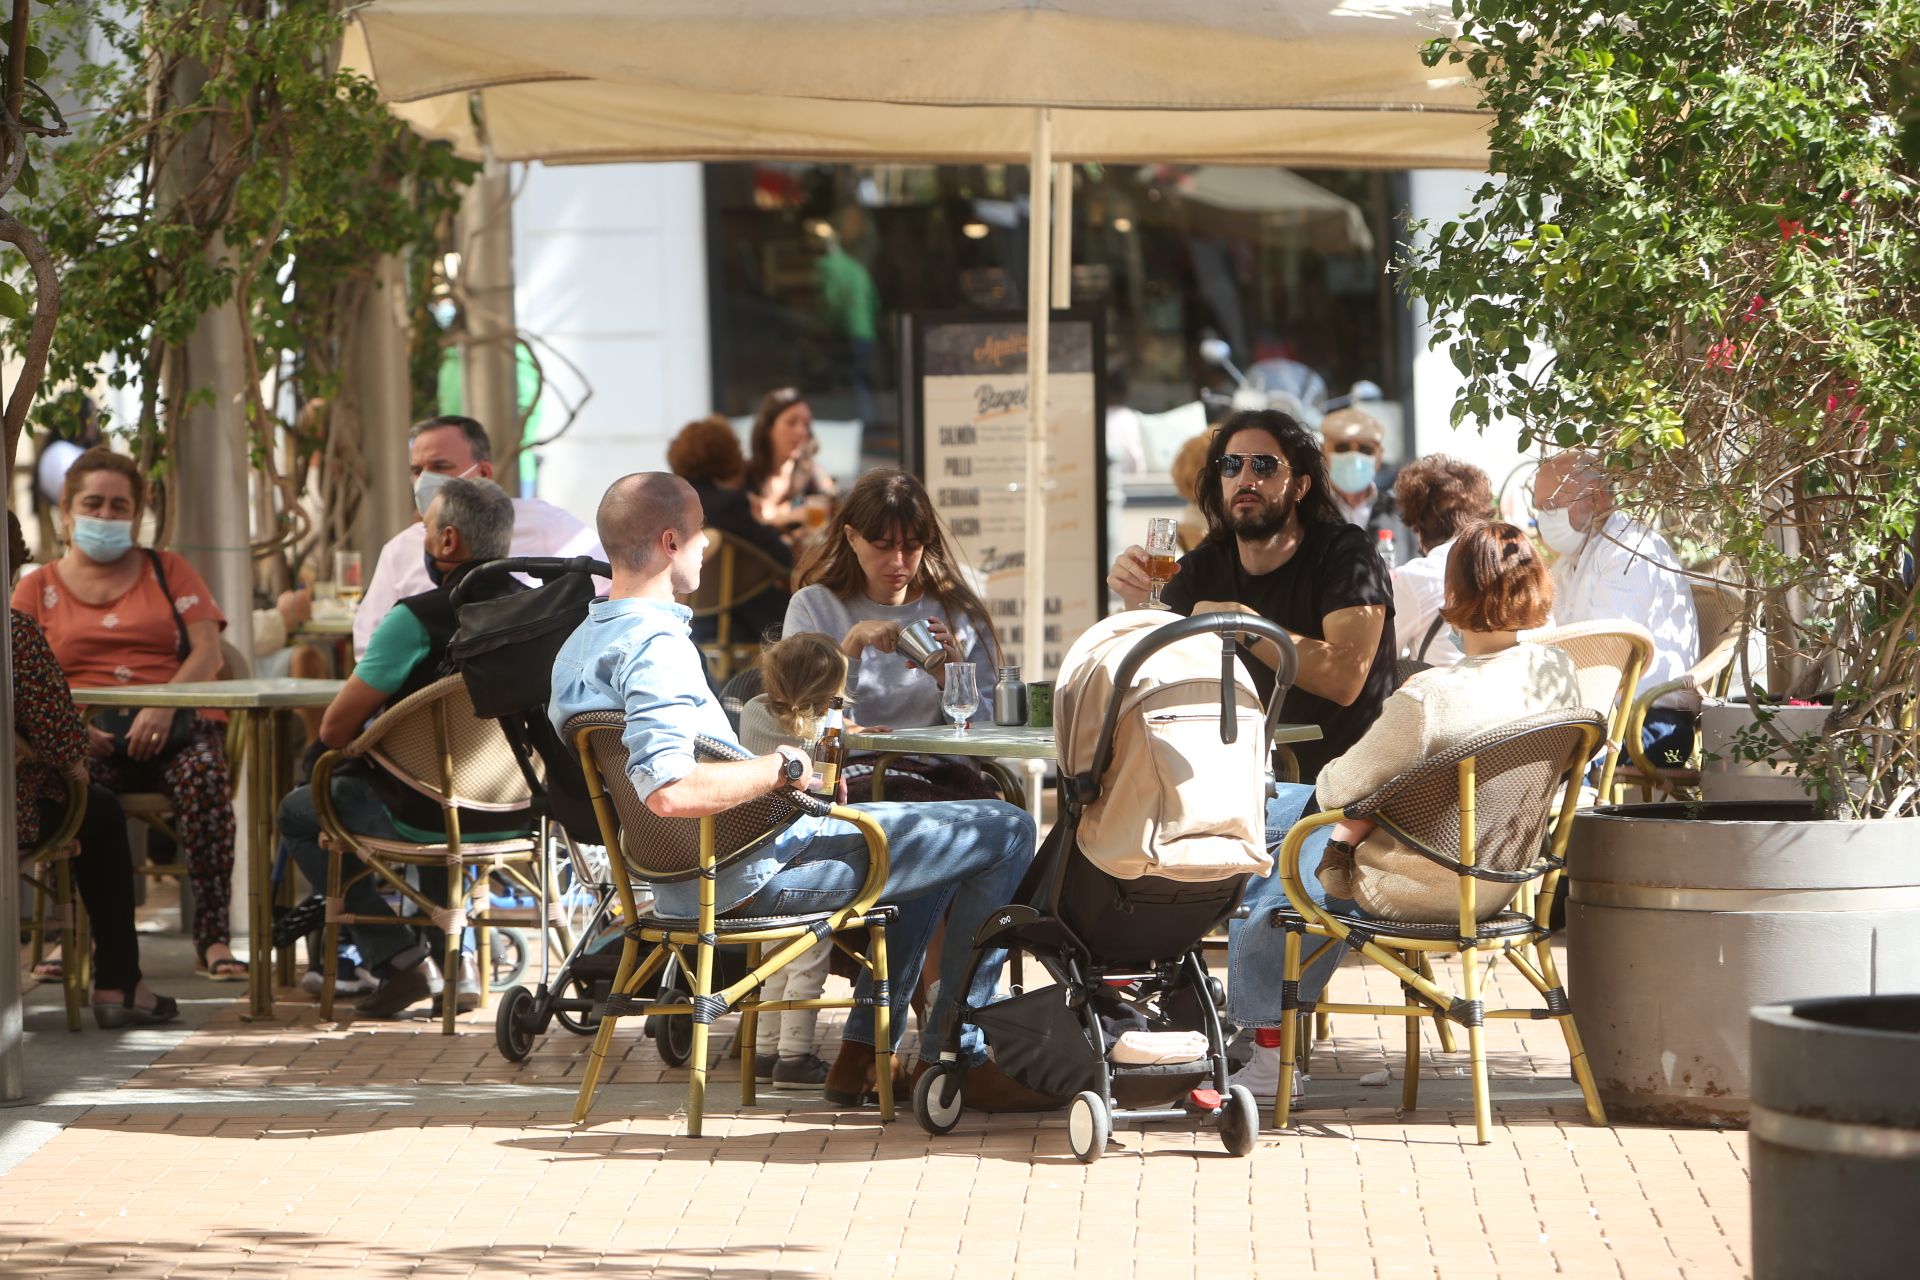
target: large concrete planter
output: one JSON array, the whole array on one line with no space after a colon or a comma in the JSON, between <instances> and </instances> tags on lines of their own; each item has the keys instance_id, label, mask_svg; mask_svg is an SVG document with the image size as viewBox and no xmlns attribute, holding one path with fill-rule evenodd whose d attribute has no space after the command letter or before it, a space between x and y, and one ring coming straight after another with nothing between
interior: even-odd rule
<instances>
[{"instance_id":1,"label":"large concrete planter","mask_svg":"<svg viewBox=\"0 0 1920 1280\"><path fill-rule=\"evenodd\" d=\"M1807 1001L1752 1010L1753 1103L1750 1115L1753 1265L1756 1280L1806 1280L1915 1274L1910 1221L1920 1202L1920 1001L1919 994Z\"/></svg>"},{"instance_id":2,"label":"large concrete planter","mask_svg":"<svg viewBox=\"0 0 1920 1280\"><path fill-rule=\"evenodd\" d=\"M1576 1017L1609 1116L1618 1121L1736 1127L1746 1122L1750 1092L1748 1013L1752 1006L1823 997L1920 991L1920 818L1852 823L1813 820L1806 804L1668 804L1602 807L1579 815L1570 843L1567 980Z\"/></svg>"},{"instance_id":3,"label":"large concrete planter","mask_svg":"<svg viewBox=\"0 0 1920 1280\"><path fill-rule=\"evenodd\" d=\"M1701 791L1708 802L1741 802L1762 801L1805 802L1808 793L1788 761L1783 748L1765 760L1751 761L1733 759L1733 747L1742 731L1754 725L1753 712L1745 702L1708 702L1701 709L1700 730L1702 750ZM1832 708L1823 706L1774 708L1771 721L1776 730L1790 739L1819 733Z\"/></svg>"}]
</instances>

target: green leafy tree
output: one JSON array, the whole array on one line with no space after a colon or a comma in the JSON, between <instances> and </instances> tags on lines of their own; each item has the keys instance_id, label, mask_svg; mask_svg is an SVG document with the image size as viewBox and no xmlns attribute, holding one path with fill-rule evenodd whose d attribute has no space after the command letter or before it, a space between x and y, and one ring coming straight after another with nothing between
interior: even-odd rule
<instances>
[{"instance_id":1,"label":"green leafy tree","mask_svg":"<svg viewBox=\"0 0 1920 1280\"><path fill-rule=\"evenodd\" d=\"M1715 551L1773 642L1776 659L1751 679L1779 695L1835 694L1825 733L1787 745L1810 791L1831 815L1919 812L1920 748L1913 717L1920 686L1912 552L1920 487L1920 273L1914 94L1920 3L1747 3L1742 0L1541 4L1456 2L1459 35L1430 45L1428 64L1473 77L1491 114L1490 178L1460 220L1416 228L1407 282L1436 312L1436 333L1465 379L1454 420L1512 421L1527 440L1594 451L1617 481L1624 504Z\"/></svg>"},{"instance_id":2,"label":"green leafy tree","mask_svg":"<svg viewBox=\"0 0 1920 1280\"><path fill-rule=\"evenodd\" d=\"M257 551L297 560L346 536L365 474L353 437L332 411L351 362L351 329L385 255L404 257L415 333L437 356L439 331L425 315L433 274L472 165L407 130L379 103L372 83L336 68L342 19L330 0L148 0L137 7L72 9L49 47L68 73L64 93L87 107L73 139L58 149L41 184L46 239L63 275L68 305L54 333L50 376L63 388L135 388L142 406L135 420L108 424L129 437L155 480L164 513L170 438L197 391L178 377L177 352L210 308L236 307L257 385L247 409L256 462L276 493L277 528ZM322 527L313 529L297 496L315 467L325 496ZM430 403L433 390L424 358L416 400ZM293 466L281 465L291 438Z\"/></svg>"},{"instance_id":3,"label":"green leafy tree","mask_svg":"<svg viewBox=\"0 0 1920 1280\"><path fill-rule=\"evenodd\" d=\"M0 318L21 331L14 350L21 364L13 385L0 404L0 421L4 427L4 458L8 476L12 474L18 441L47 367L48 354L60 308L60 283L53 257L39 236L5 206L0 204L0 243L10 244L24 259L25 279L20 286L0 276ZM38 194L38 177L29 139L63 136L67 131L61 111L42 85L50 67L47 53L33 42L30 0L13 0L10 18L0 24L0 140L0 201L9 201L15 191L31 200Z\"/></svg>"}]
</instances>

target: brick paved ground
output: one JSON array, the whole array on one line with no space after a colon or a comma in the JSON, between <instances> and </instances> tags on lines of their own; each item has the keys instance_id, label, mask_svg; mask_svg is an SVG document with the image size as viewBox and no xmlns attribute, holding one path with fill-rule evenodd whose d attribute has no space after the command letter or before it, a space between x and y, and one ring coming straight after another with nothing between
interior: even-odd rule
<instances>
[{"instance_id":1,"label":"brick paved ground","mask_svg":"<svg viewBox=\"0 0 1920 1280\"><path fill-rule=\"evenodd\" d=\"M229 1009L121 1087L78 1097L71 1124L0 1179L0 1276L235 1277L783 1276L898 1273L924 1280L953 1276L1454 1276L1734 1277L1746 1273L1748 1196L1744 1134L1586 1126L1552 1025L1501 1022L1490 1028L1497 1102L1493 1145L1474 1148L1463 1055L1439 1055L1428 1032L1421 1111L1397 1116L1398 1086L1363 1088L1357 1078L1397 1058L1400 1028L1342 1016L1316 1064L1312 1103L1296 1131L1264 1133L1252 1159L1228 1158L1212 1132L1130 1131L1093 1167L1070 1158L1061 1116L967 1116L950 1136L929 1139L908 1116L884 1130L870 1113L837 1115L812 1099L774 1095L763 1109L740 1113L734 1064L722 1062L702 1141L681 1137L684 1083L637 1034L623 1034L590 1127L566 1123L586 1042L555 1028L520 1068L493 1051L490 1012L470 1016L451 1040L426 1023L321 1026L315 1008L292 994L275 1020L251 1024ZM1349 966L1336 990L1385 998L1389 989Z\"/></svg>"}]
</instances>

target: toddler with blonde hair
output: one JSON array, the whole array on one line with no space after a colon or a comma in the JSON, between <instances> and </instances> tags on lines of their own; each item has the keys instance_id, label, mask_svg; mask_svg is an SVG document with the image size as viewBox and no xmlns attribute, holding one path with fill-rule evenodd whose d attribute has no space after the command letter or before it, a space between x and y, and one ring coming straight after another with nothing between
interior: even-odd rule
<instances>
[{"instance_id":1,"label":"toddler with blonde hair","mask_svg":"<svg viewBox=\"0 0 1920 1280\"><path fill-rule=\"evenodd\" d=\"M762 651L761 668L765 692L753 697L741 711L740 738L743 747L762 756L784 743L814 754L831 699L844 696L848 662L835 640L818 633L792 634ZM777 1087L824 1084L829 1066L814 1049L818 1010L801 1009L765 1014L758 1019L753 1066L757 1082ZM811 999L821 996L827 977L831 946L820 945L770 978L760 996L765 1001Z\"/></svg>"}]
</instances>

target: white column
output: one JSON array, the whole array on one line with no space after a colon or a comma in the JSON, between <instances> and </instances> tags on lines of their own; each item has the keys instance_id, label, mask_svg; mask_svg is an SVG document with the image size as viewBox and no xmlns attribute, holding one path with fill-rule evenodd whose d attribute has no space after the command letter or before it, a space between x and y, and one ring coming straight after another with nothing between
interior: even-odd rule
<instances>
[{"instance_id":1,"label":"white column","mask_svg":"<svg viewBox=\"0 0 1920 1280\"><path fill-rule=\"evenodd\" d=\"M1052 231L1052 145L1050 108L1035 109L1030 175L1028 315L1029 424L1025 484L1026 554L1024 568L1025 602L1023 616L1026 670L1031 673L1043 672L1045 655L1045 563L1047 524L1044 498L1047 440L1046 409L1052 275L1049 268Z\"/></svg>"}]
</instances>

